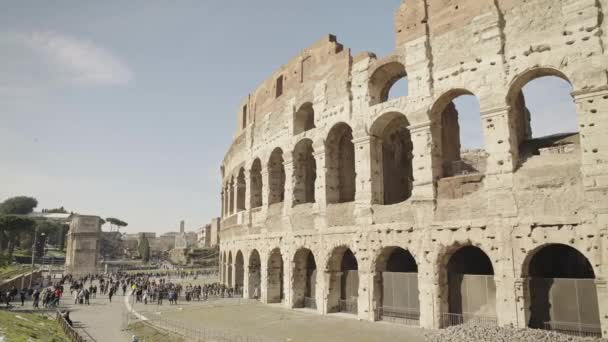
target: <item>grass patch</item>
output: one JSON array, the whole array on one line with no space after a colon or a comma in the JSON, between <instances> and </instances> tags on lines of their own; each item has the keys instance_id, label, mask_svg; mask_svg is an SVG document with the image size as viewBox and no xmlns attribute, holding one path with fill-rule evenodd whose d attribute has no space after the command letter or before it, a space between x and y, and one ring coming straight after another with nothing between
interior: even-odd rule
<instances>
[{"instance_id":1,"label":"grass patch","mask_svg":"<svg viewBox=\"0 0 608 342\"><path fill-rule=\"evenodd\" d=\"M134 335L136 335L139 341L154 342L181 342L186 341L181 337L150 326L146 323L138 322L139 323L134 323L129 326L129 331Z\"/></svg>"},{"instance_id":2,"label":"grass patch","mask_svg":"<svg viewBox=\"0 0 608 342\"><path fill-rule=\"evenodd\" d=\"M63 333L59 325L56 321L43 314L10 312L6 311L0 311L0 336L4 336L6 341L15 342L41 341L50 342L68 342L69 340Z\"/></svg>"},{"instance_id":3,"label":"grass patch","mask_svg":"<svg viewBox=\"0 0 608 342\"><path fill-rule=\"evenodd\" d=\"M0 280L6 280L11 279L23 273L26 273L32 270L31 266L21 265L6 265L8 266L0 267Z\"/></svg>"}]
</instances>

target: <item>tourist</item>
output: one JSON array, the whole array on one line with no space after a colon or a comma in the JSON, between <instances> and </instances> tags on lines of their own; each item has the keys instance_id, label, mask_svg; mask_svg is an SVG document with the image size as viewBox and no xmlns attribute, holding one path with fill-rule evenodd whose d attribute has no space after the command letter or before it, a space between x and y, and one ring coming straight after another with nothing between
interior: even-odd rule
<instances>
[{"instance_id":1,"label":"tourist","mask_svg":"<svg viewBox=\"0 0 608 342\"><path fill-rule=\"evenodd\" d=\"M26 297L27 290L24 288L22 288L20 292L21 307L22 306L24 306L25 299Z\"/></svg>"},{"instance_id":2,"label":"tourist","mask_svg":"<svg viewBox=\"0 0 608 342\"><path fill-rule=\"evenodd\" d=\"M38 289L37 289L33 292L32 296L33 300L33 306L35 309L39 309L39 307L40 293Z\"/></svg>"},{"instance_id":3,"label":"tourist","mask_svg":"<svg viewBox=\"0 0 608 342\"><path fill-rule=\"evenodd\" d=\"M114 289L112 286L109 290L108 296L109 300L109 302L112 302L112 297L114 293Z\"/></svg>"}]
</instances>

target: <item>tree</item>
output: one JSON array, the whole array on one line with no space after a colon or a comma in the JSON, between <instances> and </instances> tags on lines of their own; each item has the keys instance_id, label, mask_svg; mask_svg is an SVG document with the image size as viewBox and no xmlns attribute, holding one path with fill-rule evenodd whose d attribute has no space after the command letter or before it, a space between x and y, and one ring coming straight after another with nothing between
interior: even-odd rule
<instances>
[{"instance_id":1,"label":"tree","mask_svg":"<svg viewBox=\"0 0 608 342\"><path fill-rule=\"evenodd\" d=\"M59 213L66 214L68 213L64 208L62 205L60 208L46 209L42 209L42 212L45 213Z\"/></svg>"},{"instance_id":2,"label":"tree","mask_svg":"<svg viewBox=\"0 0 608 342\"><path fill-rule=\"evenodd\" d=\"M144 233L140 233L139 238L138 249L140 256L144 262L148 262L150 258L150 249L149 242L147 238Z\"/></svg>"},{"instance_id":3,"label":"tree","mask_svg":"<svg viewBox=\"0 0 608 342\"><path fill-rule=\"evenodd\" d=\"M109 230L112 230L112 227L116 227L116 229L118 232L121 227L125 227L129 224L119 219L111 217L109 217L105 219L111 225L111 229Z\"/></svg>"},{"instance_id":4,"label":"tree","mask_svg":"<svg viewBox=\"0 0 608 342\"><path fill-rule=\"evenodd\" d=\"M7 215L7 214L20 215L25 215L31 213L36 206L38 205L38 201L33 197L21 196L16 196L18 197L13 197L6 200L0 204L0 214Z\"/></svg>"},{"instance_id":5,"label":"tree","mask_svg":"<svg viewBox=\"0 0 608 342\"><path fill-rule=\"evenodd\" d=\"M19 236L21 232L33 233L35 228L36 224L35 220L25 217L13 215L2 215L0 218L0 232L4 240L5 238L7 242L7 254L8 260L11 260L14 250L15 245Z\"/></svg>"}]
</instances>

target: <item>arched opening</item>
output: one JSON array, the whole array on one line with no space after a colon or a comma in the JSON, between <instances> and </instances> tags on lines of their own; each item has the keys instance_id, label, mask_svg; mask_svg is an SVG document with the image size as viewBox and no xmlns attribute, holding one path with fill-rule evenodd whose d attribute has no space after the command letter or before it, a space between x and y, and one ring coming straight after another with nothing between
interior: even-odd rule
<instances>
[{"instance_id":1,"label":"arched opening","mask_svg":"<svg viewBox=\"0 0 608 342\"><path fill-rule=\"evenodd\" d=\"M375 70L370 78L369 85L370 105L373 105L385 102L390 99L407 95L407 74L404 65L399 62L394 61L386 64Z\"/></svg>"},{"instance_id":2,"label":"arched opening","mask_svg":"<svg viewBox=\"0 0 608 342\"><path fill-rule=\"evenodd\" d=\"M244 274L244 262L242 252L239 250L236 255L235 260L235 286L236 294L240 296L242 296L243 292Z\"/></svg>"},{"instance_id":3,"label":"arched opening","mask_svg":"<svg viewBox=\"0 0 608 342\"><path fill-rule=\"evenodd\" d=\"M313 154L312 141L309 139L304 139L299 142L296 145L293 152L294 178L295 179L293 191L293 206L304 203L315 203L316 162Z\"/></svg>"},{"instance_id":4,"label":"arched opening","mask_svg":"<svg viewBox=\"0 0 608 342\"><path fill-rule=\"evenodd\" d=\"M356 192L355 153L352 132L350 126L344 123L339 123L332 128L329 133L325 144L326 150L326 197L328 203L344 203L354 201Z\"/></svg>"},{"instance_id":5,"label":"arched opening","mask_svg":"<svg viewBox=\"0 0 608 342\"><path fill-rule=\"evenodd\" d=\"M490 259L480 248L473 246L466 246L460 248L450 256L447 265L447 279L442 284L442 293L447 293L447 303L443 302L442 321L442 327L446 327L470 322L476 324L497 325L496 312L496 290L493 267Z\"/></svg>"},{"instance_id":6,"label":"arched opening","mask_svg":"<svg viewBox=\"0 0 608 342\"><path fill-rule=\"evenodd\" d=\"M438 142L435 146L438 150L436 154L441 164L441 177L448 177L472 174L485 173L486 165L486 153L483 149L484 143L479 102L476 96L467 90L457 89L444 94L435 104L431 112L431 116L434 126L434 140Z\"/></svg>"},{"instance_id":7,"label":"arched opening","mask_svg":"<svg viewBox=\"0 0 608 342\"><path fill-rule=\"evenodd\" d=\"M284 201L285 181L285 174L283 162L283 151L279 148L275 148L272 153L268 165L269 175L268 173L269 191L269 204L279 203Z\"/></svg>"},{"instance_id":8,"label":"arched opening","mask_svg":"<svg viewBox=\"0 0 608 342\"><path fill-rule=\"evenodd\" d=\"M281 303L284 297L283 277L284 273L282 256L280 251L278 248L273 250L270 254L268 261L267 288L267 303Z\"/></svg>"},{"instance_id":9,"label":"arched opening","mask_svg":"<svg viewBox=\"0 0 608 342\"><path fill-rule=\"evenodd\" d=\"M254 249L251 253L249 257L248 268L248 294L250 299L260 299L261 274L261 263L260 256L258 251Z\"/></svg>"},{"instance_id":10,"label":"arched opening","mask_svg":"<svg viewBox=\"0 0 608 342\"><path fill-rule=\"evenodd\" d=\"M381 115L371 127L372 141L372 148L371 155L372 168L373 198L375 203L388 205L403 202L411 196L413 187L413 175L412 154L413 146L408 128L409 123L403 114L394 112Z\"/></svg>"},{"instance_id":11,"label":"arched opening","mask_svg":"<svg viewBox=\"0 0 608 342\"><path fill-rule=\"evenodd\" d=\"M304 132L309 130L315 128L314 109L312 103L308 102L303 104L294 115L294 136Z\"/></svg>"},{"instance_id":12,"label":"arched opening","mask_svg":"<svg viewBox=\"0 0 608 342\"><path fill-rule=\"evenodd\" d=\"M327 312L342 312L354 314L358 313L358 289L359 285L358 268L358 263L356 258L350 249L346 247L338 247L333 250L328 264L329 282L329 294L327 300Z\"/></svg>"},{"instance_id":13,"label":"arched opening","mask_svg":"<svg viewBox=\"0 0 608 342\"><path fill-rule=\"evenodd\" d=\"M531 70L517 78L512 84L507 97L507 102L510 108L511 135L518 148L518 160L520 165L530 158L537 156L545 156L559 154L568 154L576 158L575 151L579 150L580 142L578 128L576 107L572 95L572 85L564 74L554 69L540 68Z\"/></svg>"},{"instance_id":14,"label":"arched opening","mask_svg":"<svg viewBox=\"0 0 608 342\"><path fill-rule=\"evenodd\" d=\"M293 283L293 307L298 308L306 307L307 308L316 309L316 283L317 269L315 259L313 254L309 249L301 248L295 253L294 258Z\"/></svg>"},{"instance_id":15,"label":"arched opening","mask_svg":"<svg viewBox=\"0 0 608 342\"><path fill-rule=\"evenodd\" d=\"M245 176L245 172L244 168L241 168L237 177L237 212L240 211L244 211L245 209L245 195L246 191Z\"/></svg>"},{"instance_id":16,"label":"arched opening","mask_svg":"<svg viewBox=\"0 0 608 342\"><path fill-rule=\"evenodd\" d=\"M227 285L229 288L233 287L232 274L233 266L232 262L233 262L231 250L228 255L227 270Z\"/></svg>"},{"instance_id":17,"label":"arched opening","mask_svg":"<svg viewBox=\"0 0 608 342\"><path fill-rule=\"evenodd\" d=\"M262 193L263 183L261 171L261 163L260 159L256 158L252 164L250 172L250 204L251 208L262 207L263 203Z\"/></svg>"},{"instance_id":18,"label":"arched opening","mask_svg":"<svg viewBox=\"0 0 608 342\"><path fill-rule=\"evenodd\" d=\"M551 330L582 336L601 336L600 318L594 271L591 264L585 256L573 247L560 244L551 244L541 248L532 255L528 265L528 276L529 296L527 312L528 316L528 327Z\"/></svg>"},{"instance_id":19,"label":"arched opening","mask_svg":"<svg viewBox=\"0 0 608 342\"><path fill-rule=\"evenodd\" d=\"M377 304L377 319L387 321L410 325L419 325L420 310L418 280L418 267L416 261L409 251L399 247L387 247L383 248L375 264L374 285L374 299Z\"/></svg>"}]
</instances>

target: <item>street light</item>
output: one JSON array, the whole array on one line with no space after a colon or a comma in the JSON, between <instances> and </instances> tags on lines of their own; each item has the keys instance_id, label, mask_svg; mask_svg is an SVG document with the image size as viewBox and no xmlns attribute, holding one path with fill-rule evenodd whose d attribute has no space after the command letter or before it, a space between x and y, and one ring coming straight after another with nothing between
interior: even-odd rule
<instances>
[{"instance_id":1,"label":"street light","mask_svg":"<svg viewBox=\"0 0 608 342\"><path fill-rule=\"evenodd\" d=\"M32 249L32 257L31 266L32 268L29 281L29 285L28 288L31 288L32 284L33 274L35 263L36 248L38 232L38 228L36 228L34 236L34 239ZM41 233L41 237L44 244L44 241L45 233ZM43 250L44 252L44 247Z\"/></svg>"}]
</instances>

